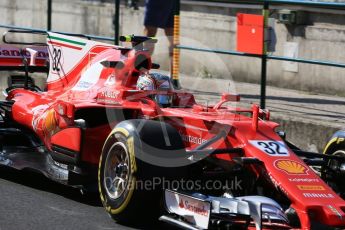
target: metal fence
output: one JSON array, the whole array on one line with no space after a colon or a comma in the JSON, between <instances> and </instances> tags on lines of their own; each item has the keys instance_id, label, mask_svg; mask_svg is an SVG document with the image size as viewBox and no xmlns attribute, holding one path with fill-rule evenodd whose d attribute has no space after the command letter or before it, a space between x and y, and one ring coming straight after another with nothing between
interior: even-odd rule
<instances>
[{"instance_id":1,"label":"metal fence","mask_svg":"<svg viewBox=\"0 0 345 230\"><path fill-rule=\"evenodd\" d=\"M267 52L267 39L263 38L264 43L263 48L264 46L263 55L256 55L229 50L213 49L205 49L201 48L182 45L177 42L175 43L175 49L185 50L189 50L203 52L209 52L223 54L228 55L243 56L259 58L261 59L261 84L260 103L260 107L264 109L266 106L266 97L267 75L267 61L268 59L284 61L296 62L308 64L320 65L336 67L345 68L345 63L339 63L326 60L315 60L299 58L292 58L280 56L268 55ZM338 9L342 10L345 9L345 3L333 2L327 2L308 0L226 0L227 3L246 4L250 4L261 5L262 11L264 18L264 27L267 28L268 26L268 21L270 6L280 5L299 6L303 6L320 8L327 9ZM173 57L177 59L172 62L178 65L179 56L179 52L176 52L177 55ZM175 84L178 84L178 73L173 73ZM177 7L175 14L174 16L179 18L180 11L180 7ZM219 1L216 2L222 2L221 0ZM181 23L176 23L179 25ZM179 39L175 39L178 41Z\"/></svg>"}]
</instances>

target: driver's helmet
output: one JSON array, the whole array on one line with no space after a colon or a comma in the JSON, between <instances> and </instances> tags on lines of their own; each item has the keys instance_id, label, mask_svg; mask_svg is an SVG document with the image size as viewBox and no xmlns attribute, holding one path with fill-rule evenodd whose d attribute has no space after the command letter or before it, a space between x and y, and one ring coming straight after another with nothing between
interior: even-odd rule
<instances>
[{"instance_id":1,"label":"driver's helmet","mask_svg":"<svg viewBox=\"0 0 345 230\"><path fill-rule=\"evenodd\" d=\"M169 76L158 73L146 73L142 75L141 75L138 80L137 82L137 86L136 86L138 90L172 90L173 88L171 81ZM164 107L170 106L172 101L171 96L167 95L155 95L154 98L158 104L159 104Z\"/></svg>"}]
</instances>

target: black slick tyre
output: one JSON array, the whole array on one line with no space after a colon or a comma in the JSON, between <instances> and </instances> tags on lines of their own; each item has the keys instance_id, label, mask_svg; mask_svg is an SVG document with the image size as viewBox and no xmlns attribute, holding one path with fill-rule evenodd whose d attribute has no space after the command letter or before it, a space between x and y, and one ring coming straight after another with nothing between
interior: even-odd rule
<instances>
[{"instance_id":1,"label":"black slick tyre","mask_svg":"<svg viewBox=\"0 0 345 230\"><path fill-rule=\"evenodd\" d=\"M157 220L159 216L161 208L163 189L162 184L154 183L163 178L167 180L180 178L186 174L186 167L182 167L177 170L174 168L168 168L150 164L143 161L143 155L147 153L140 148L136 147L146 139L139 136L141 135L132 128L126 128L121 126L114 129L105 142L99 162L98 179L98 184L101 200L106 210L111 217L118 222L127 223L134 220L147 221ZM175 153L163 149L160 143L154 148L160 148L160 151L169 154ZM150 128L154 127L152 122L149 122ZM176 145L176 148L181 148L181 146Z\"/></svg>"}]
</instances>

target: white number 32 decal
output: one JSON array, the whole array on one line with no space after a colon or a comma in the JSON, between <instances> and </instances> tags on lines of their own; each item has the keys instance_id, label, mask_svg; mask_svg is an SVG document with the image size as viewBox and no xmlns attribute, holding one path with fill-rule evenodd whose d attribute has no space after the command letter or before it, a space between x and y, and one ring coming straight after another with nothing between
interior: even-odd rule
<instances>
[{"instance_id":1,"label":"white number 32 decal","mask_svg":"<svg viewBox=\"0 0 345 230\"><path fill-rule=\"evenodd\" d=\"M257 148L269 155L272 156L289 156L289 152L285 145L283 141L248 141Z\"/></svg>"}]
</instances>

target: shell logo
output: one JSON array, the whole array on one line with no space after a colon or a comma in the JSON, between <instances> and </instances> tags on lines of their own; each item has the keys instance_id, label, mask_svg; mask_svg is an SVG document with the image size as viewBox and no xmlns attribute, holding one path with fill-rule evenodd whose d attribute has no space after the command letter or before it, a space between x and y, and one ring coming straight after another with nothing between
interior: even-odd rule
<instances>
[{"instance_id":1,"label":"shell logo","mask_svg":"<svg viewBox=\"0 0 345 230\"><path fill-rule=\"evenodd\" d=\"M285 172L288 174L295 175L308 175L307 170L308 172L308 168L296 161L288 160L278 160L275 162L275 166L276 168Z\"/></svg>"}]
</instances>

